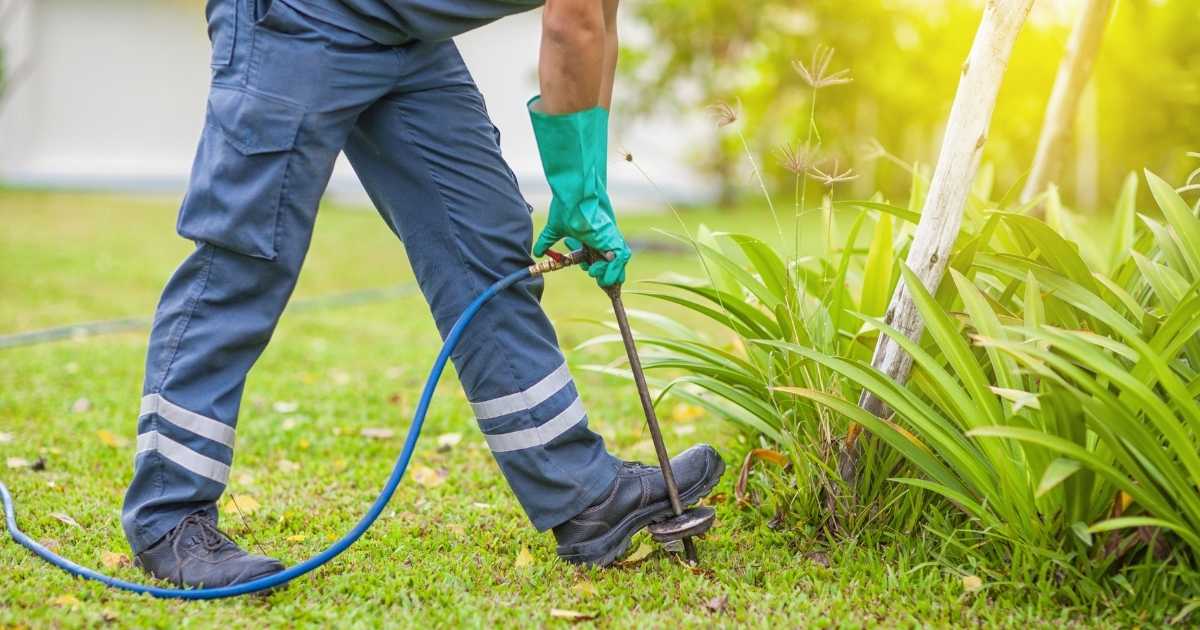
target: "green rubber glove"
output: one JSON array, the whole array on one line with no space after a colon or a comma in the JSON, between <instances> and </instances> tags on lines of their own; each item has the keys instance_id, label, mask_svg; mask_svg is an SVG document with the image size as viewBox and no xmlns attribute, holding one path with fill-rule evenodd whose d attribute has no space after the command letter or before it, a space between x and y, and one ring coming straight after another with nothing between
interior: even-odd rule
<instances>
[{"instance_id":1,"label":"green rubber glove","mask_svg":"<svg viewBox=\"0 0 1200 630\"><path fill-rule=\"evenodd\" d=\"M536 110L536 105L540 97L535 97L527 103L545 174L553 195L547 224L533 246L533 255L541 256L561 239L572 239L567 244L574 249L583 244L599 252L613 252L613 261L599 261L584 268L603 287L623 283L625 279L625 266L631 256L631 252L618 228L606 187L608 110L598 107L563 115L549 115Z\"/></svg>"}]
</instances>

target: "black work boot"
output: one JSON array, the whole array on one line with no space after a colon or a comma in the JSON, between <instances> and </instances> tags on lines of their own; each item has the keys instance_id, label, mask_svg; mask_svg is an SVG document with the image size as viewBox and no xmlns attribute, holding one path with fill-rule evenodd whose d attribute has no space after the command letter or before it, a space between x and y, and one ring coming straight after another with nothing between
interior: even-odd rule
<instances>
[{"instance_id":1,"label":"black work boot","mask_svg":"<svg viewBox=\"0 0 1200 630\"><path fill-rule=\"evenodd\" d=\"M214 588L246 582L282 571L285 567L277 560L262 556L249 554L239 547L207 517L199 512L186 517L162 539L136 556L135 564L157 578L170 581L181 587Z\"/></svg>"},{"instance_id":2,"label":"black work boot","mask_svg":"<svg viewBox=\"0 0 1200 630\"><path fill-rule=\"evenodd\" d=\"M573 518L553 529L558 544L557 553L562 559L576 564L609 565L625 552L634 533L650 524L673 515L663 475L658 467L646 466L636 462L624 462L611 493ZM683 507L691 505L712 491L724 471L726 465L712 446L701 444L688 449L670 460Z\"/></svg>"}]
</instances>

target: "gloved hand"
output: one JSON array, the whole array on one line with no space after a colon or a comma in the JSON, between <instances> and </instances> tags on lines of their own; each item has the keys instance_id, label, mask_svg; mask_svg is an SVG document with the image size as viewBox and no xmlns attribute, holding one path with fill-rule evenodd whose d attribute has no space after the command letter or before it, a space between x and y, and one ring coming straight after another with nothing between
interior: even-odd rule
<instances>
[{"instance_id":1,"label":"gloved hand","mask_svg":"<svg viewBox=\"0 0 1200 630\"><path fill-rule=\"evenodd\" d=\"M613 261L599 261L583 267L603 287L625 282L625 265L632 254L617 226L606 188L608 110L598 107L563 115L549 115L537 110L538 96L529 101L528 106L545 174L553 195L547 224L533 246L533 255L540 256L560 240L566 238L572 250L584 245L602 253L613 252Z\"/></svg>"}]
</instances>

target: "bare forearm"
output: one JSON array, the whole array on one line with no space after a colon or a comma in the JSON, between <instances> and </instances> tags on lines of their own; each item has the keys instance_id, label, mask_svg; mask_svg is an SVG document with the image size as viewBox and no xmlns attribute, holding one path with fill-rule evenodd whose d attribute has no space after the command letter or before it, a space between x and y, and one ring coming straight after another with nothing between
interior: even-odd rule
<instances>
[{"instance_id":1,"label":"bare forearm","mask_svg":"<svg viewBox=\"0 0 1200 630\"><path fill-rule=\"evenodd\" d=\"M540 109L549 114L569 113L595 107L601 103L603 94L611 98L611 77L606 79L608 49L604 2L611 0L550 0L546 3L543 15L543 30L539 62L539 78L541 94ZM614 41L613 60L615 67L615 45Z\"/></svg>"},{"instance_id":2,"label":"bare forearm","mask_svg":"<svg viewBox=\"0 0 1200 630\"><path fill-rule=\"evenodd\" d=\"M605 24L605 40L602 79L600 94L600 105L607 109L611 108L615 75L618 59L619 46L617 24L617 16L618 0L604 0L603 4Z\"/></svg>"}]
</instances>

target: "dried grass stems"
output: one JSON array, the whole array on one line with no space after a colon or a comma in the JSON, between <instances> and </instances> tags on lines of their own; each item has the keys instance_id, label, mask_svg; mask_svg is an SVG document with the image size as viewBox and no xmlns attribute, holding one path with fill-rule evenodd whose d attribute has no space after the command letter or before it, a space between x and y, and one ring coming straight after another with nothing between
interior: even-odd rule
<instances>
[{"instance_id":1,"label":"dried grass stems","mask_svg":"<svg viewBox=\"0 0 1200 630\"><path fill-rule=\"evenodd\" d=\"M809 86L816 90L827 87L849 83L853 81L849 69L843 69L830 73L828 68L836 49L823 45L818 45L812 55L810 63L806 65L803 61L793 60L792 65Z\"/></svg>"}]
</instances>

